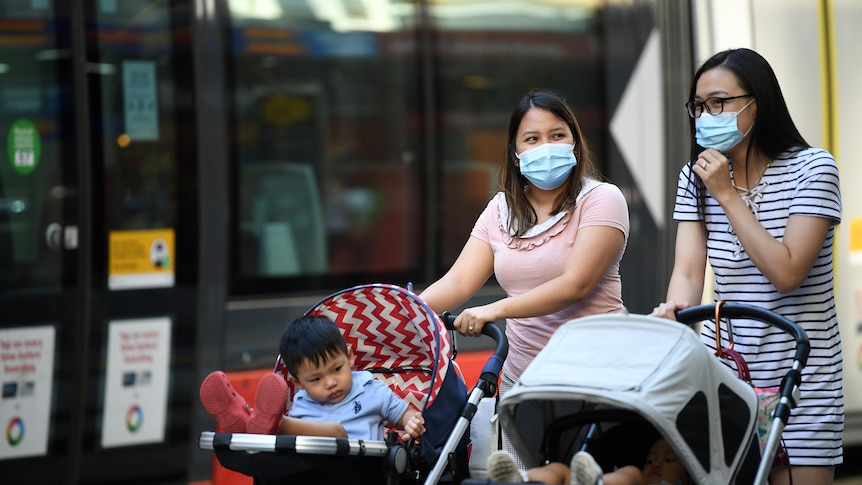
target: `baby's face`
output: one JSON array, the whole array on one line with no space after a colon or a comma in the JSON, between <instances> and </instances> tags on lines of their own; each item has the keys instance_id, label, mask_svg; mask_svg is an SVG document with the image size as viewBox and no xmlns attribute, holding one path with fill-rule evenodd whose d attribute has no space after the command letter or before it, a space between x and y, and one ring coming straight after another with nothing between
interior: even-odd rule
<instances>
[{"instance_id":1,"label":"baby's face","mask_svg":"<svg viewBox=\"0 0 862 485\"><path fill-rule=\"evenodd\" d=\"M293 381L308 393L309 397L320 403L337 403L341 401L349 394L352 387L352 366L356 360L350 349L347 355L341 353L330 355L317 365L308 359L298 366L296 376L292 376Z\"/></svg>"},{"instance_id":2,"label":"baby's face","mask_svg":"<svg viewBox=\"0 0 862 485\"><path fill-rule=\"evenodd\" d=\"M684 465L670 445L666 441L662 439L653 444L643 469L643 472L648 484L658 484L662 483L675 484L688 484L688 479L686 470Z\"/></svg>"}]
</instances>

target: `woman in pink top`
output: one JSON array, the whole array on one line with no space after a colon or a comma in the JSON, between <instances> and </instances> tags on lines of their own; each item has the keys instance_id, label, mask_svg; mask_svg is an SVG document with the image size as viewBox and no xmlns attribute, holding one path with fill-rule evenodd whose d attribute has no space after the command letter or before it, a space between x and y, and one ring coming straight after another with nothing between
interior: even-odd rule
<instances>
[{"instance_id":1,"label":"woman in pink top","mask_svg":"<svg viewBox=\"0 0 862 485\"><path fill-rule=\"evenodd\" d=\"M517 104L510 119L506 160L501 172L503 190L493 198L478 219L460 255L447 273L419 295L437 312L455 309L472 297L493 274L508 296L486 305L463 309L455 322L456 329L463 335L479 335L484 324L505 318L510 351L503 367L501 394L505 394L558 327L569 320L588 315L623 311L619 263L624 253L629 229L628 207L622 193L616 186L598 181L599 175L592 162L590 150L571 109L557 93L547 90L535 90L527 93Z\"/></svg>"}]
</instances>

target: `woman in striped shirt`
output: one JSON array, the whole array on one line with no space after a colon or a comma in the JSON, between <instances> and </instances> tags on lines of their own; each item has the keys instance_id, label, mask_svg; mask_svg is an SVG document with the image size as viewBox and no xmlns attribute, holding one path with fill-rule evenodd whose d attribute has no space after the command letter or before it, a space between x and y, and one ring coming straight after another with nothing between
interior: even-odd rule
<instances>
[{"instance_id":1,"label":"woman in striped shirt","mask_svg":"<svg viewBox=\"0 0 862 485\"><path fill-rule=\"evenodd\" d=\"M841 343L833 290L833 244L835 227L840 223L841 207L837 166L830 152L809 146L793 123L773 70L763 57L747 48L722 51L706 61L694 75L687 109L691 118L692 160L681 169L673 217L678 223L674 265L665 302L655 308L652 315L673 319L675 311L700 302L707 260L715 273L714 299L763 306L803 326L812 348L803 374L800 403L794 410L782 436L787 446L794 483L831 484L835 466L843 462L842 438L844 426ZM776 387L792 363L796 343L789 334L760 322L733 319L735 349L741 352L749 365L753 383L759 387ZM702 330L703 342L715 348L715 321L707 321ZM788 470L773 469L771 484L789 483Z\"/></svg>"}]
</instances>

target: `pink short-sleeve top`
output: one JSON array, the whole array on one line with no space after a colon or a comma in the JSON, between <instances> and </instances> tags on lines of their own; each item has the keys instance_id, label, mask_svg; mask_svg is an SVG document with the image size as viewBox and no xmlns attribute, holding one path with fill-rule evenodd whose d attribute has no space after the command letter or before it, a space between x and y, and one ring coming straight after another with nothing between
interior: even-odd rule
<instances>
[{"instance_id":1,"label":"pink short-sleeve top","mask_svg":"<svg viewBox=\"0 0 862 485\"><path fill-rule=\"evenodd\" d=\"M508 230L508 209L502 191L494 196L476 222L470 235L490 244L494 257L494 273L498 282L509 296L516 296L561 275L580 228L591 226L610 226L622 231L627 241L629 230L629 217L627 204L621 191L615 185L587 180L574 209L559 214L520 237L512 236ZM620 312L624 310L621 292L619 264L625 250L625 243L592 292L584 298L555 313L536 317L506 319L506 333L510 348L503 370L516 379L540 350L544 347L554 331L562 324L572 319L594 314Z\"/></svg>"}]
</instances>

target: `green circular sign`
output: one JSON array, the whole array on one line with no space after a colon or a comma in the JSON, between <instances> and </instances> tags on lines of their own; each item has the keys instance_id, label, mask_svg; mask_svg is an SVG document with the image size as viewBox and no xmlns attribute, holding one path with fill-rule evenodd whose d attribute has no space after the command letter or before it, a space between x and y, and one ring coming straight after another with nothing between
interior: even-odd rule
<instances>
[{"instance_id":1,"label":"green circular sign","mask_svg":"<svg viewBox=\"0 0 862 485\"><path fill-rule=\"evenodd\" d=\"M13 168L20 174L25 175L34 171L39 162L41 151L41 143L39 134L35 126L30 120L24 119L19 119L13 123L10 129L7 140L7 145L8 155Z\"/></svg>"}]
</instances>

